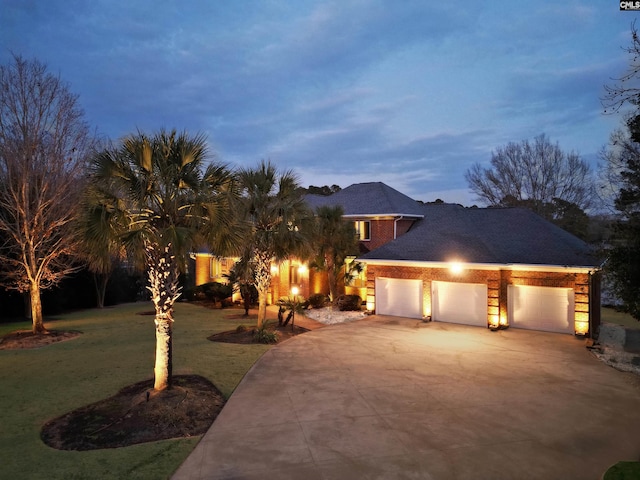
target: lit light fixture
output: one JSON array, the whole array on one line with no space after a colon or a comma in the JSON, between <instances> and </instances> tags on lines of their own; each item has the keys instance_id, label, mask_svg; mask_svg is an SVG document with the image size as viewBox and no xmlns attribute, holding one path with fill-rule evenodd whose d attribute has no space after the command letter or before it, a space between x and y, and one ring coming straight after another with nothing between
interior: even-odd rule
<instances>
[{"instance_id":1,"label":"lit light fixture","mask_svg":"<svg viewBox=\"0 0 640 480\"><path fill-rule=\"evenodd\" d=\"M460 262L451 262L449 268L451 272L455 275L458 275L462 273L464 269L462 263Z\"/></svg>"},{"instance_id":2,"label":"lit light fixture","mask_svg":"<svg viewBox=\"0 0 640 480\"><path fill-rule=\"evenodd\" d=\"M303 264L302 264L298 266L298 272L301 273L301 274L306 272L307 270L307 266Z\"/></svg>"},{"instance_id":3,"label":"lit light fixture","mask_svg":"<svg viewBox=\"0 0 640 480\"><path fill-rule=\"evenodd\" d=\"M574 326L575 334L583 336L588 334L589 330L589 321L587 312L576 312L575 317Z\"/></svg>"},{"instance_id":4,"label":"lit light fixture","mask_svg":"<svg viewBox=\"0 0 640 480\"><path fill-rule=\"evenodd\" d=\"M270 268L270 271L272 275L276 275L278 272L278 266L273 264L272 264Z\"/></svg>"},{"instance_id":5,"label":"lit light fixture","mask_svg":"<svg viewBox=\"0 0 640 480\"><path fill-rule=\"evenodd\" d=\"M291 291L292 295L297 296L299 293L299 288L297 286L293 286L291 289Z\"/></svg>"}]
</instances>

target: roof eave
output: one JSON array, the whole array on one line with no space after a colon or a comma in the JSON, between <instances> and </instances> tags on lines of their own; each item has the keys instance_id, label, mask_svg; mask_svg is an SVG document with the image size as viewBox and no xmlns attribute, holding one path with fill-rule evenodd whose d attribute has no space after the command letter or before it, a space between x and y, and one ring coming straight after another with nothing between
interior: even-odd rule
<instances>
[{"instance_id":1,"label":"roof eave","mask_svg":"<svg viewBox=\"0 0 640 480\"><path fill-rule=\"evenodd\" d=\"M366 218L389 217L399 217L412 218L419 219L424 218L424 215L413 214L401 213L380 213L372 214L347 214L343 215L343 218Z\"/></svg>"},{"instance_id":2,"label":"roof eave","mask_svg":"<svg viewBox=\"0 0 640 480\"><path fill-rule=\"evenodd\" d=\"M391 266L400 266L426 268L449 268L455 263L467 269L474 270L510 270L525 271L548 272L559 272L592 273L600 270L600 266L586 266L539 264L498 264L486 263L458 262L454 261L448 262L419 261L409 260L362 259L358 258L357 261L370 265Z\"/></svg>"}]
</instances>

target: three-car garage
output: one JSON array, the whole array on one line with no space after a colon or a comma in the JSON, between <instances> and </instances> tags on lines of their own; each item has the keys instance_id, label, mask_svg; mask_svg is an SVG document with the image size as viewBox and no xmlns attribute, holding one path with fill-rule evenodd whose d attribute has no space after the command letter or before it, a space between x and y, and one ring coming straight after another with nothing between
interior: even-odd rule
<instances>
[{"instance_id":1,"label":"three-car garage","mask_svg":"<svg viewBox=\"0 0 640 480\"><path fill-rule=\"evenodd\" d=\"M414 318L422 318L426 315L424 307L425 301L425 283L430 286L430 313L433 321L488 327L488 284L441 281L424 282L420 279L407 279L383 277L376 277L375 282L375 296L376 314ZM573 288L521 285L508 285L506 289L507 303L506 310L509 327L572 334L574 330L575 295Z\"/></svg>"}]
</instances>

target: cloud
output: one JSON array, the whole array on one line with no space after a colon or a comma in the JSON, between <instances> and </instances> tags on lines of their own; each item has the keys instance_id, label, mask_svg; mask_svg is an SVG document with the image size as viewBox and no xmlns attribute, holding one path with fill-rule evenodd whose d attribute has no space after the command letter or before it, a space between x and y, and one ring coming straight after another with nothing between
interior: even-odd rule
<instances>
[{"instance_id":1,"label":"cloud","mask_svg":"<svg viewBox=\"0 0 640 480\"><path fill-rule=\"evenodd\" d=\"M331 177L350 183L368 180L383 181L418 198L429 199L431 192L465 192L464 172L474 161L488 162L492 148L544 132L564 146L589 154L609 136L598 105L604 82L624 70L626 58L619 46L629 42L628 20L612 7L581 2L481 2L468 9L455 2L368 0L338 0L283 2L246 1L240 2L121 0L50 0L46 2L5 0L0 26L6 47L44 61L78 92L90 122L113 139L137 129L177 128L205 133L221 160L240 165L253 164L262 158L271 158L277 165L299 171L316 184ZM0 62L7 60L7 52L0 52Z\"/></svg>"}]
</instances>

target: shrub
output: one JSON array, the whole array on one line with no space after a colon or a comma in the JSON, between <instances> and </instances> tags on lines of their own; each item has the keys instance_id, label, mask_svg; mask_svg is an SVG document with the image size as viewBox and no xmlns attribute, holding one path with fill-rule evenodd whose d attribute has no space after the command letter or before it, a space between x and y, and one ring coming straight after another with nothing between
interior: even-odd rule
<instances>
[{"instance_id":1,"label":"shrub","mask_svg":"<svg viewBox=\"0 0 640 480\"><path fill-rule=\"evenodd\" d=\"M203 293L205 297L209 300L214 302L214 305L218 301L222 302L224 300L231 297L233 292L232 286L223 283L215 282L211 282L200 285L196 288Z\"/></svg>"},{"instance_id":2,"label":"shrub","mask_svg":"<svg viewBox=\"0 0 640 480\"><path fill-rule=\"evenodd\" d=\"M256 329L254 333L254 341L259 343L268 344L277 343L278 339L278 332L273 330L268 329L269 323L264 322L261 327Z\"/></svg>"},{"instance_id":3,"label":"shrub","mask_svg":"<svg viewBox=\"0 0 640 480\"><path fill-rule=\"evenodd\" d=\"M340 311L357 311L361 310L362 300L359 295L342 295L337 298L336 303Z\"/></svg>"},{"instance_id":4,"label":"shrub","mask_svg":"<svg viewBox=\"0 0 640 480\"><path fill-rule=\"evenodd\" d=\"M327 302L327 296L323 294L319 293L318 294L314 294L309 297L308 300L309 305L313 308L321 308L325 306Z\"/></svg>"}]
</instances>

